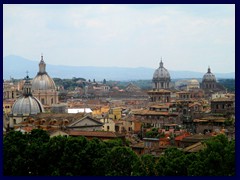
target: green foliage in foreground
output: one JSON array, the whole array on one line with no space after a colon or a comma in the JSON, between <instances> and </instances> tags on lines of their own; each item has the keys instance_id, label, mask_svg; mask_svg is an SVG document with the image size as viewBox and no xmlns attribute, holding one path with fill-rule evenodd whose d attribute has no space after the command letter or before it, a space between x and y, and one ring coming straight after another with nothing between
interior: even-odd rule
<instances>
[{"instance_id":1,"label":"green foliage in foreground","mask_svg":"<svg viewBox=\"0 0 240 180\"><path fill-rule=\"evenodd\" d=\"M158 157L150 155L137 156L129 147L125 147L120 140L102 141L98 139L87 140L85 137L65 137L59 136L51 138L45 131L39 130L33 130L31 134L23 134L20 132L9 132L4 138L3 154L4 156L4 175L11 176L231 176L235 175L235 141L229 141L224 135L220 135L205 142L206 146L204 150L197 153L186 154L178 149L174 148L167 149L162 156Z\"/></svg>"}]
</instances>

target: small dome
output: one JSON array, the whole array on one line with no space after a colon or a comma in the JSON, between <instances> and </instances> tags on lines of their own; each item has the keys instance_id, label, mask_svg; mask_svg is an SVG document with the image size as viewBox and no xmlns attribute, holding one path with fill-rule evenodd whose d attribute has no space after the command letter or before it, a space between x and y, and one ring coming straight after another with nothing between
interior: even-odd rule
<instances>
[{"instance_id":1,"label":"small dome","mask_svg":"<svg viewBox=\"0 0 240 180\"><path fill-rule=\"evenodd\" d=\"M153 75L153 79L170 79L170 75L167 69L163 67L163 63L161 60L160 65L161 66L157 69L155 71Z\"/></svg>"},{"instance_id":2,"label":"small dome","mask_svg":"<svg viewBox=\"0 0 240 180\"><path fill-rule=\"evenodd\" d=\"M16 100L14 104L13 105L12 110L12 114L35 114L39 113L44 112L44 109L40 101L36 98L31 96L26 96L28 97L23 96Z\"/></svg>"},{"instance_id":3,"label":"small dome","mask_svg":"<svg viewBox=\"0 0 240 180\"><path fill-rule=\"evenodd\" d=\"M199 84L198 80L194 79L188 81L188 85L199 85Z\"/></svg>"},{"instance_id":4,"label":"small dome","mask_svg":"<svg viewBox=\"0 0 240 180\"><path fill-rule=\"evenodd\" d=\"M200 86L200 82L199 84L198 80L194 79L190 80L188 82L188 88L199 88Z\"/></svg>"},{"instance_id":5,"label":"small dome","mask_svg":"<svg viewBox=\"0 0 240 180\"><path fill-rule=\"evenodd\" d=\"M208 71L203 77L203 81L216 81L216 78L214 74L210 72L212 71L211 70L209 66Z\"/></svg>"}]
</instances>

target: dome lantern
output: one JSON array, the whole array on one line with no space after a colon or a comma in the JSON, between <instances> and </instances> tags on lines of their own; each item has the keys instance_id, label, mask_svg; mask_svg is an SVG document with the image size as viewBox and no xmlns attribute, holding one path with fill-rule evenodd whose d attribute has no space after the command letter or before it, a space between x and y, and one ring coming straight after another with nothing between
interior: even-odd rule
<instances>
[{"instance_id":1,"label":"dome lantern","mask_svg":"<svg viewBox=\"0 0 240 180\"><path fill-rule=\"evenodd\" d=\"M28 74L25 79L25 81L23 87L23 96L27 96L25 97L30 96L32 95L31 90L31 85L32 87Z\"/></svg>"},{"instance_id":2,"label":"dome lantern","mask_svg":"<svg viewBox=\"0 0 240 180\"><path fill-rule=\"evenodd\" d=\"M41 60L39 64L39 70L38 74L45 74L46 72L46 65L43 59L43 55L41 55Z\"/></svg>"}]
</instances>

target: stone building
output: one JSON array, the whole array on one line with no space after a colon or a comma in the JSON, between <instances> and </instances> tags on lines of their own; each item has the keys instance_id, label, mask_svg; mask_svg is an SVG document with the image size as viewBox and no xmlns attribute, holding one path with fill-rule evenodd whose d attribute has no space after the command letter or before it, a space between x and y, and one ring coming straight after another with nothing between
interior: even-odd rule
<instances>
[{"instance_id":1,"label":"stone building","mask_svg":"<svg viewBox=\"0 0 240 180\"><path fill-rule=\"evenodd\" d=\"M4 81L3 84L3 97L4 101L6 99L14 99L16 100L20 95L20 91L18 85L17 85L10 81Z\"/></svg>"},{"instance_id":2,"label":"stone building","mask_svg":"<svg viewBox=\"0 0 240 180\"><path fill-rule=\"evenodd\" d=\"M43 56L41 56L41 60L39 64L39 71L36 76L32 81L32 92L33 96L37 97L41 102L44 106L50 106L53 104L57 104L58 102L58 94L57 89L53 80L48 74L46 71L46 65L43 59Z\"/></svg>"},{"instance_id":3,"label":"stone building","mask_svg":"<svg viewBox=\"0 0 240 180\"><path fill-rule=\"evenodd\" d=\"M214 113L225 114L223 115L230 114L228 115L233 114L235 113L235 99L233 98L221 97L223 98L216 98L212 100L211 101L211 112Z\"/></svg>"},{"instance_id":4,"label":"stone building","mask_svg":"<svg viewBox=\"0 0 240 180\"><path fill-rule=\"evenodd\" d=\"M163 89L159 90L154 90L148 91L148 95L150 96L150 102L156 102L165 103L170 102L171 98L171 91Z\"/></svg>"},{"instance_id":5,"label":"stone building","mask_svg":"<svg viewBox=\"0 0 240 180\"><path fill-rule=\"evenodd\" d=\"M153 127L160 128L164 127L164 125L169 124L181 124L179 117L179 113L174 111L173 110L173 106L171 103L167 103L165 104L157 105L153 105L151 106L147 109L137 111L133 113L134 115L135 120L140 122L145 126L149 126Z\"/></svg>"}]
</instances>

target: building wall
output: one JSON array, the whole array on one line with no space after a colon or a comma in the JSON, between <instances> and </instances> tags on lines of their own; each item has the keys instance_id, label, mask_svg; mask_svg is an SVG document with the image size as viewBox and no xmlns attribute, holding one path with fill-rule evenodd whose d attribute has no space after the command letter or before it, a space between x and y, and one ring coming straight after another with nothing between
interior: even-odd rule
<instances>
[{"instance_id":1,"label":"building wall","mask_svg":"<svg viewBox=\"0 0 240 180\"><path fill-rule=\"evenodd\" d=\"M234 113L234 106L233 101L217 102L212 101L211 104L211 112L214 113L219 113L223 114L230 113Z\"/></svg>"},{"instance_id":2,"label":"building wall","mask_svg":"<svg viewBox=\"0 0 240 180\"><path fill-rule=\"evenodd\" d=\"M14 104L14 101L11 102L3 101L3 109L4 113L9 114L11 112L13 104Z\"/></svg>"},{"instance_id":3,"label":"building wall","mask_svg":"<svg viewBox=\"0 0 240 180\"><path fill-rule=\"evenodd\" d=\"M82 127L80 128L76 127L70 129L81 131L101 131L102 130L102 126L97 126L93 127Z\"/></svg>"},{"instance_id":4,"label":"building wall","mask_svg":"<svg viewBox=\"0 0 240 180\"><path fill-rule=\"evenodd\" d=\"M122 115L122 108L112 108L111 110L110 108L109 117L110 118L114 120L118 120L121 119Z\"/></svg>"},{"instance_id":5,"label":"building wall","mask_svg":"<svg viewBox=\"0 0 240 180\"><path fill-rule=\"evenodd\" d=\"M103 123L104 123L102 129L102 130L106 131L115 132L115 124L113 120L112 119L108 119L107 118L99 120Z\"/></svg>"},{"instance_id":6,"label":"building wall","mask_svg":"<svg viewBox=\"0 0 240 180\"><path fill-rule=\"evenodd\" d=\"M58 92L54 90L47 90L49 91L41 90L33 90L32 92L33 96L37 98L43 105L47 105L50 106L54 104L57 104L59 102L58 97Z\"/></svg>"},{"instance_id":7,"label":"building wall","mask_svg":"<svg viewBox=\"0 0 240 180\"><path fill-rule=\"evenodd\" d=\"M205 129L213 131L217 130L215 129L221 130L223 128L224 124L222 123L218 123L218 125L206 124L208 123L204 124L197 124L196 127L196 133L202 133L203 134Z\"/></svg>"},{"instance_id":8,"label":"building wall","mask_svg":"<svg viewBox=\"0 0 240 180\"><path fill-rule=\"evenodd\" d=\"M13 126L16 125L27 119L28 116L29 118L29 115L27 114L23 114L25 115L10 115L9 118L9 127L11 128L15 127Z\"/></svg>"}]
</instances>

